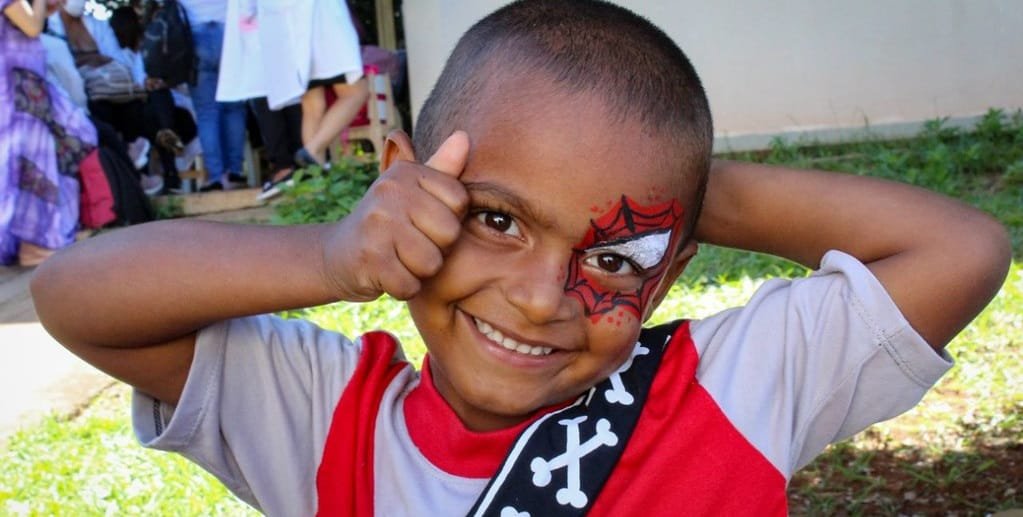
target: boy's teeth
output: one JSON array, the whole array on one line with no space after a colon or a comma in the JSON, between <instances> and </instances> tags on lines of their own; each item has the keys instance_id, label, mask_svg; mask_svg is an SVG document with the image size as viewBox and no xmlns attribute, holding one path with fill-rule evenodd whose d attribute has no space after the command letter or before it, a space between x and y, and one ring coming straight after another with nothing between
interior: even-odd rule
<instances>
[{"instance_id":1,"label":"boy's teeth","mask_svg":"<svg viewBox=\"0 0 1023 517\"><path fill-rule=\"evenodd\" d=\"M509 337L504 336L501 332L485 322L474 318L474 320L479 331L491 340L507 349L526 355L548 355L554 350L550 347L531 346L517 341Z\"/></svg>"}]
</instances>

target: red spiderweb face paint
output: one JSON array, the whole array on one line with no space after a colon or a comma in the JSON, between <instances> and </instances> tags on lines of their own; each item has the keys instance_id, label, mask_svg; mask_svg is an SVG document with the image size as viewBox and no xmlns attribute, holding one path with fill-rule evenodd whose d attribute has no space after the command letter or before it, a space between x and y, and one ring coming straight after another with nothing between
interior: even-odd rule
<instances>
[{"instance_id":1,"label":"red spiderweb face paint","mask_svg":"<svg viewBox=\"0 0 1023 517\"><path fill-rule=\"evenodd\" d=\"M589 229L583 239L574 249L569 265L565 288L566 293L581 301L588 315L595 323L604 314L617 308L626 310L638 318L642 315L650 298L669 262L670 252L676 247L681 231L682 208L677 200L646 206L638 204L623 195L618 203L597 220L591 220ZM625 259L632 265L640 267L641 282L638 288L623 291L605 287L599 279L587 274L584 262L587 258L601 254L617 255Z\"/></svg>"}]
</instances>

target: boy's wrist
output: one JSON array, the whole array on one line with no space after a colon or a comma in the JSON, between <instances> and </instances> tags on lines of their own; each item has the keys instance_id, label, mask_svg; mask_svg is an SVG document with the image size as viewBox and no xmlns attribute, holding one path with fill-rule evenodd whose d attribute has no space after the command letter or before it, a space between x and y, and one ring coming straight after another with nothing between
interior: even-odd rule
<instances>
[{"instance_id":1,"label":"boy's wrist","mask_svg":"<svg viewBox=\"0 0 1023 517\"><path fill-rule=\"evenodd\" d=\"M348 263L353 249L358 240L349 217L338 222L319 225L318 248L320 283L323 290L323 295L330 303L338 301L361 302L370 301L378 297L380 293L373 294L361 291L367 290L358 288L358 279L353 276L359 273L357 268Z\"/></svg>"}]
</instances>

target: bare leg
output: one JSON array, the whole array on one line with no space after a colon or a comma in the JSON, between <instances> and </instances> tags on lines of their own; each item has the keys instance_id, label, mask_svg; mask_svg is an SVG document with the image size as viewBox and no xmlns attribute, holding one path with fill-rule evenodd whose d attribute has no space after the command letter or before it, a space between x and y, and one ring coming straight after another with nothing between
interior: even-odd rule
<instances>
[{"instance_id":1,"label":"bare leg","mask_svg":"<svg viewBox=\"0 0 1023 517\"><path fill-rule=\"evenodd\" d=\"M272 175L271 180L273 182L278 182L282 181L286 178L293 172L293 167L287 167L277 171Z\"/></svg>"},{"instance_id":2,"label":"bare leg","mask_svg":"<svg viewBox=\"0 0 1023 517\"><path fill-rule=\"evenodd\" d=\"M41 263L56 251L46 248L22 241L19 246L19 264L24 267L30 267L35 266Z\"/></svg>"},{"instance_id":3,"label":"bare leg","mask_svg":"<svg viewBox=\"0 0 1023 517\"><path fill-rule=\"evenodd\" d=\"M313 87L306 91L301 98L302 117L301 124L301 136L303 144L307 150L313 151L308 147L321 124L326 108L326 102L323 87ZM322 158L313 153L314 157L322 161Z\"/></svg>"},{"instance_id":4,"label":"bare leg","mask_svg":"<svg viewBox=\"0 0 1023 517\"><path fill-rule=\"evenodd\" d=\"M354 118L358 112L367 101L369 94L366 77L351 85L342 83L331 85L338 98L336 102L326 111L318 122L315 130L311 135L307 135L305 114L306 110L306 96L302 97L303 115L302 135L304 147L320 162L324 161L327 148L330 144ZM322 93L318 96L323 101Z\"/></svg>"}]
</instances>

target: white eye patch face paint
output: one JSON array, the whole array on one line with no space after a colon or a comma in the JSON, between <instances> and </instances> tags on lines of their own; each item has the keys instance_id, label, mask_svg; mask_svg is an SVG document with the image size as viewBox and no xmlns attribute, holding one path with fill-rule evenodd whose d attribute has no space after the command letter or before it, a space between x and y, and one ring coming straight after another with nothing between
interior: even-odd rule
<instances>
[{"instance_id":1,"label":"white eye patch face paint","mask_svg":"<svg viewBox=\"0 0 1023 517\"><path fill-rule=\"evenodd\" d=\"M619 255L626 258L645 270L652 268L659 264L663 259L671 240L671 229L642 235L631 238L594 246L586 250L588 255L602 254L606 253Z\"/></svg>"}]
</instances>

